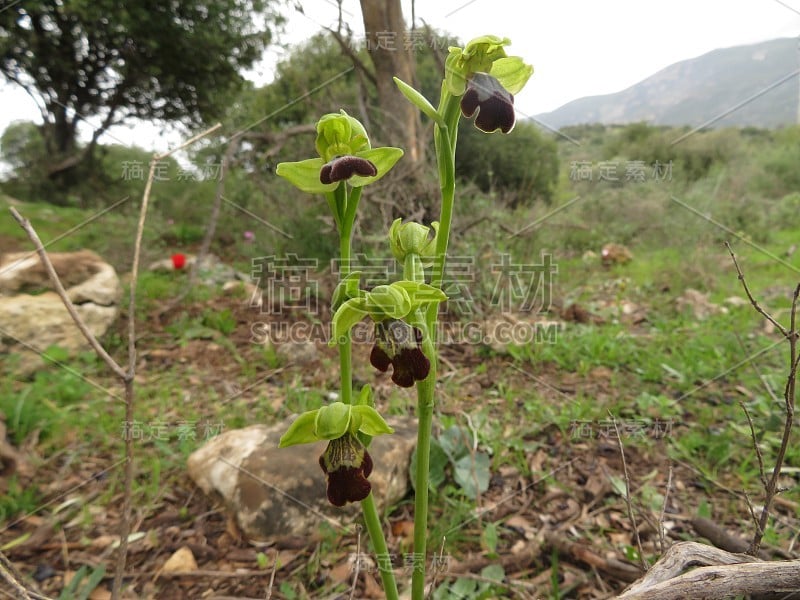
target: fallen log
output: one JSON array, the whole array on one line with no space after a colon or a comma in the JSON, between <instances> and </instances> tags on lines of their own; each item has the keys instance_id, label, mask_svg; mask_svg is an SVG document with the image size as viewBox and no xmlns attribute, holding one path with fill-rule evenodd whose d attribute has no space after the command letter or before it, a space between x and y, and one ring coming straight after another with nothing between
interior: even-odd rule
<instances>
[{"instance_id":1,"label":"fallen log","mask_svg":"<svg viewBox=\"0 0 800 600\"><path fill-rule=\"evenodd\" d=\"M693 542L681 542L673 545L649 571L618 596L616 600L678 600L689 598L696 600L715 600L749 595L753 600L800 599L800 560L766 562L745 554L732 553L709 546Z\"/></svg>"}]
</instances>

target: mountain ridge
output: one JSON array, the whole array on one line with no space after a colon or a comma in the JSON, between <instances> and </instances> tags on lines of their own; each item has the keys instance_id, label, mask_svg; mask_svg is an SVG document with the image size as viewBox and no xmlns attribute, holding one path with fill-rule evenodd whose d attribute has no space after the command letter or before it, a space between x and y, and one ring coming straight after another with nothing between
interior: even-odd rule
<instances>
[{"instance_id":1,"label":"mountain ridge","mask_svg":"<svg viewBox=\"0 0 800 600\"><path fill-rule=\"evenodd\" d=\"M551 128L588 123L619 124L643 121L656 125L685 126L699 126L713 120L713 127L734 126L749 126L773 128L797 123L800 68L800 57L797 38L779 38L760 43L716 49L697 57L674 63L628 88L614 93L580 98L567 103L553 111L537 115L533 118Z\"/></svg>"}]
</instances>

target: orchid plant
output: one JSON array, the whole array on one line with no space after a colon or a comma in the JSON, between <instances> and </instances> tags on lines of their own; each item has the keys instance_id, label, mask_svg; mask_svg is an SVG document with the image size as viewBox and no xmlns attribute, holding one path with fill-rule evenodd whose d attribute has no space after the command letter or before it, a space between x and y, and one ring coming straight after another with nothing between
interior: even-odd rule
<instances>
[{"instance_id":1,"label":"orchid plant","mask_svg":"<svg viewBox=\"0 0 800 600\"><path fill-rule=\"evenodd\" d=\"M441 194L440 220L428 226L396 219L389 231L389 245L393 256L403 268L402 280L368 290L360 289L360 273L350 269L352 233L362 189L385 175L403 155L402 149L389 147L372 148L363 124L343 111L323 116L317 123L316 158L278 164L277 173L305 192L324 195L333 214L340 240L341 279L331 299L333 310L331 344L338 347L340 360L340 400L300 415L281 438L280 447L325 440L329 443L319 461L327 480L327 498L335 507L360 501L387 599L398 599L398 592L390 557L368 479L374 465L367 448L374 436L392 433L392 429L377 411L368 384L355 396L352 387L352 327L367 317L375 324L375 342L369 362L382 373L392 368L392 381L403 388L416 385L418 425L414 531L414 565L411 590L413 600L424 598L427 531L429 461L437 366L436 333L439 304L447 299L442 289L455 197L455 160L457 128L460 117L474 118L475 127L486 133L512 131L515 121L513 99L532 75L533 68L518 57L506 56L507 39L488 35L474 39L463 48L451 47L445 63L445 73L437 109L408 83L394 79L402 94L434 122L434 138Z\"/></svg>"}]
</instances>

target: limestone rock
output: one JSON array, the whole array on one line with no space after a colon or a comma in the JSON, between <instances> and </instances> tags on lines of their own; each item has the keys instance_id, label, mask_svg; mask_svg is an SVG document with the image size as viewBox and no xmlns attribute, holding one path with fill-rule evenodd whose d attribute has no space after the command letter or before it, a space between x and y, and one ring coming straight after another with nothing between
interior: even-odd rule
<instances>
[{"instance_id":1,"label":"limestone rock","mask_svg":"<svg viewBox=\"0 0 800 600\"><path fill-rule=\"evenodd\" d=\"M23 372L31 372L44 362L32 349L42 351L55 344L73 353L88 348L88 344L72 320L58 295L52 289L52 285L37 255L29 253L9 253L0 257L0 353L14 352L20 356L19 369ZM49 255L69 298L75 305L77 311L95 336L102 336L118 315L118 303L122 293L120 281L113 267L92 251L84 250L70 253L54 253Z\"/></svg>"},{"instance_id":2,"label":"limestone rock","mask_svg":"<svg viewBox=\"0 0 800 600\"><path fill-rule=\"evenodd\" d=\"M727 313L729 309L711 302L707 294L691 288L687 288L681 296L676 299L676 306L680 312L690 308L696 320L704 320L713 315L721 313Z\"/></svg>"},{"instance_id":3,"label":"limestone rock","mask_svg":"<svg viewBox=\"0 0 800 600\"><path fill-rule=\"evenodd\" d=\"M604 267L609 267L613 265L621 265L630 262L633 258L633 253L624 245L612 243L608 243L603 246L601 250L601 261Z\"/></svg>"},{"instance_id":4,"label":"limestone rock","mask_svg":"<svg viewBox=\"0 0 800 600\"><path fill-rule=\"evenodd\" d=\"M188 458L188 474L205 493L221 497L247 537L254 541L266 541L278 536L293 535L310 535L325 521L349 525L358 509L354 504L338 509L327 501L325 477L317 461L326 447L326 441L279 449L278 441L293 419L272 426L255 425L242 429L228 431L214 438ZM411 455L416 442L416 426L413 419L388 419L396 433L375 437L368 449L375 465L369 479L379 509L399 501L409 490L408 471Z\"/></svg>"}]
</instances>

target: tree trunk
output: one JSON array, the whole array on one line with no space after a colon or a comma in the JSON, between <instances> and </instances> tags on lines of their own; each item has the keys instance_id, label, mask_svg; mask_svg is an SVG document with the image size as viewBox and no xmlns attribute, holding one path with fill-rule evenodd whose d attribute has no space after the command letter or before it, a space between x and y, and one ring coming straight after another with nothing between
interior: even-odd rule
<instances>
[{"instance_id":1,"label":"tree trunk","mask_svg":"<svg viewBox=\"0 0 800 600\"><path fill-rule=\"evenodd\" d=\"M395 76L410 84L414 82L415 66L413 52L414 43L410 43L403 18L400 0L361 0L361 5L368 50L375 69L375 74L384 135L387 143L401 147L406 151L405 160L415 163L420 159L420 147L418 137L420 119L418 110L407 101L398 90L392 78Z\"/></svg>"}]
</instances>

